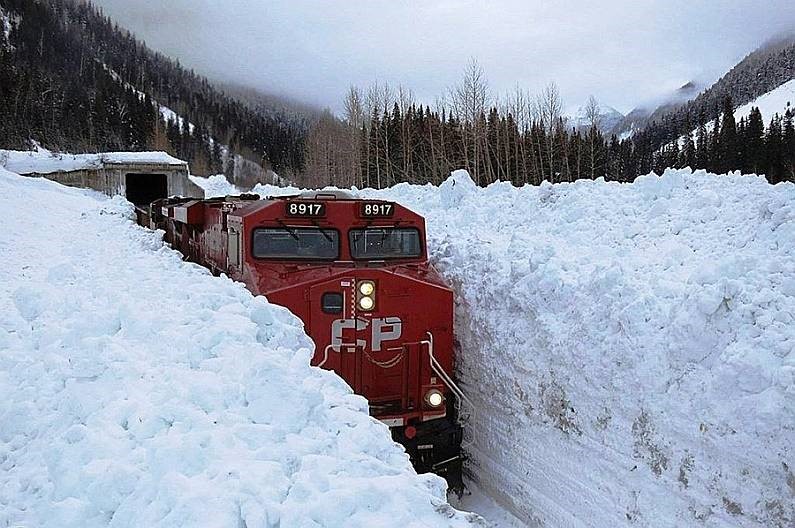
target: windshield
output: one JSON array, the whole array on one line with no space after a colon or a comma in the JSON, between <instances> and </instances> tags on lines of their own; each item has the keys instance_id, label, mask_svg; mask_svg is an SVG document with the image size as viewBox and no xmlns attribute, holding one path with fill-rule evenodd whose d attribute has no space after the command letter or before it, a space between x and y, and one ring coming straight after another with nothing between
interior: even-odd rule
<instances>
[{"instance_id":1,"label":"windshield","mask_svg":"<svg viewBox=\"0 0 795 528\"><path fill-rule=\"evenodd\" d=\"M350 231L351 256L355 259L369 259L376 260L396 258L409 258L421 256L422 249L419 230L415 228L369 228L367 229L355 229Z\"/></svg>"},{"instance_id":2,"label":"windshield","mask_svg":"<svg viewBox=\"0 0 795 528\"><path fill-rule=\"evenodd\" d=\"M259 228L254 230L253 237L253 257L258 258L304 260L333 260L339 258L339 234L336 230L313 228L286 227L280 228Z\"/></svg>"}]
</instances>

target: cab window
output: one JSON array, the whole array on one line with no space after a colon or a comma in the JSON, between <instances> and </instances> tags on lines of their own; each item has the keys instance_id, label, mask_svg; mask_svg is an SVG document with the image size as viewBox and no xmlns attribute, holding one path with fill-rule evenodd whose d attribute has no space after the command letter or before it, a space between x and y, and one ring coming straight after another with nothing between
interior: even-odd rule
<instances>
[{"instance_id":1,"label":"cab window","mask_svg":"<svg viewBox=\"0 0 795 528\"><path fill-rule=\"evenodd\" d=\"M286 226L279 228L258 228L254 230L253 235L252 253L255 258L268 259L314 260L336 260L339 256L339 232L331 229L291 227Z\"/></svg>"},{"instance_id":2,"label":"cab window","mask_svg":"<svg viewBox=\"0 0 795 528\"><path fill-rule=\"evenodd\" d=\"M378 260L400 258L412 258L420 256L422 252L422 244L419 230L415 228L369 228L365 229L354 229L349 232L351 255L354 259L361 259Z\"/></svg>"}]
</instances>

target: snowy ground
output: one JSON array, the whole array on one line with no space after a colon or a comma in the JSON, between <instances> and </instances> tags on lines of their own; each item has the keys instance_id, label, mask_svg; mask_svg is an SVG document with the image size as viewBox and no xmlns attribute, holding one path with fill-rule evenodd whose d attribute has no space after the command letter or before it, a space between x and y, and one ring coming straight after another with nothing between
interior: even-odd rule
<instances>
[{"instance_id":1,"label":"snowy ground","mask_svg":"<svg viewBox=\"0 0 795 528\"><path fill-rule=\"evenodd\" d=\"M391 441L386 427L367 415L367 404L332 373L309 367L312 346L295 317L225 278L216 278L164 246L156 234L132 224L128 203L37 179L23 178L0 169L0 208L8 221L0 237L0 526L51 527L352 527L460 527L481 521L452 509L443 498L443 481L435 476L416 476L403 450Z\"/></svg>"},{"instance_id":2,"label":"snowy ground","mask_svg":"<svg viewBox=\"0 0 795 528\"><path fill-rule=\"evenodd\" d=\"M588 181L517 189L505 183L478 190L462 171L439 187L401 185L385 191L364 190L363 195L396 200L426 216L433 260L457 290L458 374L478 409L469 469L478 486L467 504L507 526L513 526L481 493L487 494L533 527L724 527L793 528L795 520L795 185L771 186L757 176L695 174L684 170L640 177L632 185ZM260 188L262 194L275 194L279 190Z\"/></svg>"}]
</instances>

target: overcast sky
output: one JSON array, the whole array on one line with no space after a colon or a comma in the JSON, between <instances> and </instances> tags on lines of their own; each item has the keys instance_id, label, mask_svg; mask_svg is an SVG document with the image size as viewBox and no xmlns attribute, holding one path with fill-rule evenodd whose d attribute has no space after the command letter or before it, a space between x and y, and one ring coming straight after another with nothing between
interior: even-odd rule
<instances>
[{"instance_id":1,"label":"overcast sky","mask_svg":"<svg viewBox=\"0 0 795 528\"><path fill-rule=\"evenodd\" d=\"M430 103L459 79L469 58L474 57L484 69L494 94L505 93L518 84L535 92L551 81L557 82L567 108L577 108L591 95L623 112L674 89L692 79L713 81L771 35L795 29L794 0L594 0L412 1L388 0L337 1L199 0L94 0L107 14L146 41L148 45L213 78L235 82L337 110L350 83L365 87L378 80L410 87L421 102Z\"/></svg>"}]
</instances>

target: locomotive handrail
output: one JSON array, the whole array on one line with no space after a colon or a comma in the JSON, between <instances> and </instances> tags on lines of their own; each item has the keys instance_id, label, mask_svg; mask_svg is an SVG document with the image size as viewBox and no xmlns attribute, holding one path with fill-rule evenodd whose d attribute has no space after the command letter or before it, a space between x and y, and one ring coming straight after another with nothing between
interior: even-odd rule
<instances>
[{"instance_id":1,"label":"locomotive handrail","mask_svg":"<svg viewBox=\"0 0 795 528\"><path fill-rule=\"evenodd\" d=\"M325 364L328 359L329 355L329 350L336 347L342 350L343 347L349 347L358 348L358 344L348 343L341 343L337 345L330 344L325 347L323 360L316 367L321 367Z\"/></svg>"},{"instance_id":2,"label":"locomotive handrail","mask_svg":"<svg viewBox=\"0 0 795 528\"><path fill-rule=\"evenodd\" d=\"M466 402L470 408L470 428L476 422L475 417L476 413L476 409L473 403L445 371L434 355L434 340L432 332L427 332L428 339L420 342L428 346L428 353L432 369L445 383L458 398L458 409L460 414L461 406L461 402ZM462 443L462 447L469 447L474 441L474 430L472 430L471 440L466 443Z\"/></svg>"},{"instance_id":3,"label":"locomotive handrail","mask_svg":"<svg viewBox=\"0 0 795 528\"><path fill-rule=\"evenodd\" d=\"M369 361L378 366L385 369L393 367L403 359L404 353L402 352L390 360L383 362L376 361L366 350L362 349L362 350ZM323 359L316 367L322 367L327 362L329 355L329 350L339 348L340 352L344 348L352 348L356 349L360 348L359 345L351 343L342 343L338 345L330 344L325 347ZM393 348L388 350L394 350Z\"/></svg>"}]
</instances>

